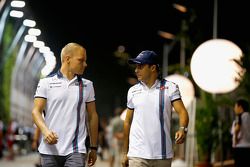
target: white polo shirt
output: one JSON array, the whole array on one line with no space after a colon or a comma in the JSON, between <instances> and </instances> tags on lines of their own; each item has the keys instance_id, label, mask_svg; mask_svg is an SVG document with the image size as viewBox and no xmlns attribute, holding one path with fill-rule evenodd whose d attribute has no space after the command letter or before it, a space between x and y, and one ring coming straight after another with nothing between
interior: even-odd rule
<instances>
[{"instance_id":1,"label":"white polo shirt","mask_svg":"<svg viewBox=\"0 0 250 167\"><path fill-rule=\"evenodd\" d=\"M47 101L45 111L45 122L49 129L55 131L58 136L58 143L53 145L49 145L42 139L38 149L40 153L44 154L55 155L60 155L64 156L74 152L86 153L85 140L87 135L86 118L86 103L90 102L95 100L95 95L92 81L82 78L83 86L81 92L83 97L81 106L78 108L80 96L79 83L77 77L75 77L71 80L65 79L59 70L57 73L52 76L44 78L40 80L34 97L37 98L45 98Z\"/></svg>"},{"instance_id":2,"label":"white polo shirt","mask_svg":"<svg viewBox=\"0 0 250 167\"><path fill-rule=\"evenodd\" d=\"M164 159L173 157L172 144L170 133L171 122L172 102L181 98L179 90L178 85L172 82L165 80L165 86L162 86L161 88L163 92L164 98L160 98L160 81L156 80L155 84L149 89L143 82L140 82L129 89L127 99L127 107L134 110L133 119L131 125L129 139L129 146L128 157L137 157L147 159ZM160 108L160 103L164 107L162 114Z\"/></svg>"}]
</instances>

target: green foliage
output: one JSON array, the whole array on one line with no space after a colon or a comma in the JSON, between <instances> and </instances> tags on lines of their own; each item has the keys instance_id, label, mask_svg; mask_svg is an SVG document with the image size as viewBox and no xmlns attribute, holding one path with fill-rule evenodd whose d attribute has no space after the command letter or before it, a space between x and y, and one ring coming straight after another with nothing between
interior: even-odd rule
<instances>
[{"instance_id":1,"label":"green foliage","mask_svg":"<svg viewBox=\"0 0 250 167\"><path fill-rule=\"evenodd\" d=\"M8 113L7 121L8 119L9 121L10 113L10 106L11 90L11 81L12 71L15 63L16 57L16 53L14 53L14 55L13 53L9 59L8 59L4 65L3 76L4 80L3 81L3 92L4 102L3 107L6 113Z\"/></svg>"},{"instance_id":2,"label":"green foliage","mask_svg":"<svg viewBox=\"0 0 250 167\"><path fill-rule=\"evenodd\" d=\"M0 78L0 97L1 95L0 102L1 111L0 113L0 117L5 123L9 121L10 117L10 95L11 75L12 69L14 62L16 53L12 55L11 56L7 62L3 63L4 57L12 41L13 35L14 34L13 29L13 25L9 23L7 23L5 29L3 37L3 41L1 45L0 70L1 77Z\"/></svg>"},{"instance_id":3,"label":"green foliage","mask_svg":"<svg viewBox=\"0 0 250 167\"><path fill-rule=\"evenodd\" d=\"M239 87L239 91L238 93L239 95L247 98L248 99L250 99L250 93L249 95L250 89L250 74L249 76L250 72L250 50L249 53L244 55L241 59L240 61L236 61L237 64L241 66L244 70L244 74L242 76L242 80Z\"/></svg>"},{"instance_id":4,"label":"green foliage","mask_svg":"<svg viewBox=\"0 0 250 167\"><path fill-rule=\"evenodd\" d=\"M3 51L2 55L3 54L2 56L5 56L4 52L5 53L6 53L14 37L13 26L12 24L8 23L7 22L3 37L3 44L2 42L3 47Z\"/></svg>"},{"instance_id":5,"label":"green foliage","mask_svg":"<svg viewBox=\"0 0 250 167\"><path fill-rule=\"evenodd\" d=\"M217 141L218 135L218 114L216 106L214 99L212 95L202 90L200 90L200 94L201 96L199 100L197 101L196 120L196 126L195 124L196 132L198 149L199 159L201 161L210 161L211 154Z\"/></svg>"}]
</instances>

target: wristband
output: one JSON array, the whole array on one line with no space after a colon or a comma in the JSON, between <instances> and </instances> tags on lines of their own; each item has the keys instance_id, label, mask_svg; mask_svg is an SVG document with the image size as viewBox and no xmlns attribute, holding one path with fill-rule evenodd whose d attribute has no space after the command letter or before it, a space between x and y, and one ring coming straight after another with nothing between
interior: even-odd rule
<instances>
[{"instance_id":1,"label":"wristband","mask_svg":"<svg viewBox=\"0 0 250 167\"><path fill-rule=\"evenodd\" d=\"M184 126L180 127L179 128L179 129L184 131L186 134L188 132L188 128L186 127L182 127Z\"/></svg>"},{"instance_id":2,"label":"wristband","mask_svg":"<svg viewBox=\"0 0 250 167\"><path fill-rule=\"evenodd\" d=\"M97 152L98 147L96 146L90 146L91 151L92 150L96 150Z\"/></svg>"}]
</instances>

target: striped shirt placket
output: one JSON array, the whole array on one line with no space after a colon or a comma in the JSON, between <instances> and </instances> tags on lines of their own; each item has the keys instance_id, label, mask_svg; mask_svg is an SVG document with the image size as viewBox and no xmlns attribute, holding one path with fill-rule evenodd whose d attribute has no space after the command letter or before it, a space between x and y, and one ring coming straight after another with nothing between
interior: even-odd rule
<instances>
[{"instance_id":1,"label":"striped shirt placket","mask_svg":"<svg viewBox=\"0 0 250 167\"><path fill-rule=\"evenodd\" d=\"M80 77L76 77L78 78L79 86L79 99L77 107L77 120L76 125L75 136L72 143L73 145L73 150L74 152L78 152L78 138L79 128L80 118L81 106L83 99L83 83L81 78Z\"/></svg>"},{"instance_id":2,"label":"striped shirt placket","mask_svg":"<svg viewBox=\"0 0 250 167\"><path fill-rule=\"evenodd\" d=\"M164 100L165 88L165 84L166 80L164 79L162 80L161 81L159 95L159 116L161 128L161 138L162 154L162 158L165 159L166 157L166 135L164 129L164 113L163 115L164 109Z\"/></svg>"}]
</instances>

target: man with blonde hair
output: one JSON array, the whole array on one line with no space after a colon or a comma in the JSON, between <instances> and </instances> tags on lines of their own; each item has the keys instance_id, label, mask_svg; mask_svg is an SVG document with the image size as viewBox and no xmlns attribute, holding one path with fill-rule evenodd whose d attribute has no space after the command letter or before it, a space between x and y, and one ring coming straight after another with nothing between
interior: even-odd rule
<instances>
[{"instance_id":1,"label":"man with blonde hair","mask_svg":"<svg viewBox=\"0 0 250 167\"><path fill-rule=\"evenodd\" d=\"M61 50L61 67L59 71L47 77L40 79L34 98L34 106L32 112L33 119L36 125L41 131L42 135L42 139L38 149L41 156L41 163L43 167L84 167L87 156L87 149L85 145L87 135L90 135L90 149L88 157L88 165L92 167L95 163L97 157L96 153L97 149L98 123L98 116L96 111L94 87L92 81L86 79L81 76L87 66L87 58L86 49L82 46L76 43L69 43ZM44 120L42 115L44 110Z\"/></svg>"}]
</instances>

